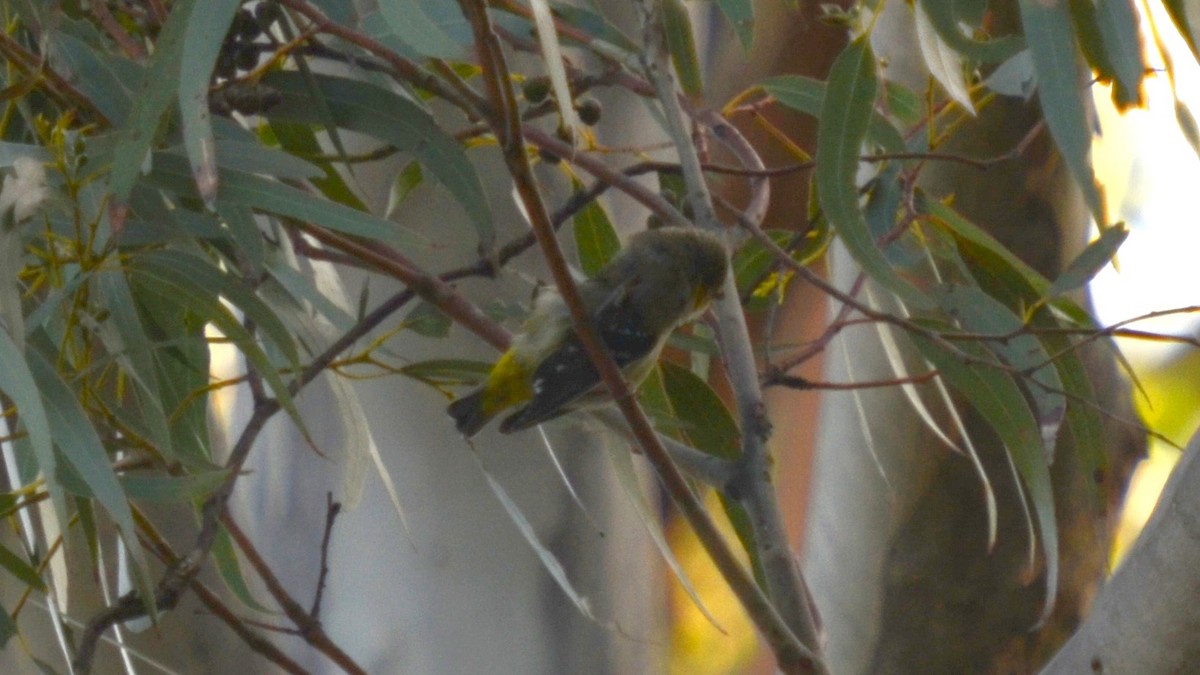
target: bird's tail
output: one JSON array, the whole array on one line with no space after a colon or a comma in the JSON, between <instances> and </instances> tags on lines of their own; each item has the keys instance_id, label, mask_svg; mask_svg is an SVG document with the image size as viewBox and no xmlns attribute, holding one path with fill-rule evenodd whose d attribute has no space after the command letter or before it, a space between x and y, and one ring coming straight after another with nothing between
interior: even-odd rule
<instances>
[{"instance_id":1,"label":"bird's tail","mask_svg":"<svg viewBox=\"0 0 1200 675\"><path fill-rule=\"evenodd\" d=\"M454 419L456 427L460 433L469 438L479 432L495 414L496 411L486 412L484 404L484 398L485 390L481 388L454 401L448 407L447 412Z\"/></svg>"}]
</instances>

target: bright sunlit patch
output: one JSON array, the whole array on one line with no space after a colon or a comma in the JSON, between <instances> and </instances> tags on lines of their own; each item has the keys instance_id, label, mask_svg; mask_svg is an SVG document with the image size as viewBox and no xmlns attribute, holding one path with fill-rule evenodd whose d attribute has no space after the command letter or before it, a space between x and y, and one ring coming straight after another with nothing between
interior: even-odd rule
<instances>
[{"instance_id":1,"label":"bright sunlit patch","mask_svg":"<svg viewBox=\"0 0 1200 675\"><path fill-rule=\"evenodd\" d=\"M1200 237L1194 196L1200 184L1200 160L1179 126L1175 101L1200 114L1200 68L1160 6L1153 8L1153 20L1174 63L1175 91L1152 37L1146 36L1146 53L1159 73L1146 78L1147 109L1118 114L1112 107L1107 88L1097 86L1095 96L1102 134L1094 144L1094 161L1098 175L1106 187L1110 212L1130 226L1131 234L1118 253L1117 268L1108 265L1090 285L1098 320L1106 326L1150 313L1200 305L1200 275L1195 270L1196 251L1200 251ZM1182 446L1196 428L1198 403L1193 384L1200 375L1200 361L1192 347L1166 341L1120 338L1117 343L1137 373L1146 395L1133 394L1143 423ZM1180 453L1164 441L1152 439L1148 459L1139 465L1130 483L1113 548L1114 565L1129 548L1153 511L1162 488ZM1130 328L1162 335L1197 336L1200 313L1181 312L1131 324Z\"/></svg>"}]
</instances>

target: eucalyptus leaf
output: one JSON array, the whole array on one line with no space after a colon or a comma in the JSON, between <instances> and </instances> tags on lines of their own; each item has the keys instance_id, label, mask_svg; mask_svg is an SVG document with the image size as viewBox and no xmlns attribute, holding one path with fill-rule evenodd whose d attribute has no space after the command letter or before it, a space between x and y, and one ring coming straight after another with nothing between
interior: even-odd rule
<instances>
[{"instance_id":1,"label":"eucalyptus leaf","mask_svg":"<svg viewBox=\"0 0 1200 675\"><path fill-rule=\"evenodd\" d=\"M1003 443L1022 478L1034 513L1045 560L1045 592L1039 624L1045 621L1054 609L1058 584L1059 564L1058 537L1053 490L1040 427L1018 385L1011 375L987 363L994 359L982 345L960 341L956 346L977 360L968 362L925 337L913 334L912 339L919 351L938 371L940 376L962 395L988 423Z\"/></svg>"},{"instance_id":2,"label":"eucalyptus leaf","mask_svg":"<svg viewBox=\"0 0 1200 675\"><path fill-rule=\"evenodd\" d=\"M894 293L914 308L928 308L930 300L897 273L888 262L875 242L859 205L858 186L856 181L861 144L866 136L873 109L877 87L874 56L866 37L854 41L837 58L831 68L828 87L823 100L817 142L817 167L815 171L815 183L819 200L824 213L856 261L870 277Z\"/></svg>"},{"instance_id":3,"label":"eucalyptus leaf","mask_svg":"<svg viewBox=\"0 0 1200 675\"><path fill-rule=\"evenodd\" d=\"M62 456L87 487L88 496L98 501L112 519L133 557L133 569L138 591L150 606L149 615L155 615L153 585L142 548L139 544L130 508L125 494L117 480L106 450L74 391L64 381L53 365L52 358L42 351L53 349L43 332L35 334L26 353L30 370L37 382L44 402L46 417L54 430L54 441ZM47 472L47 483L58 483L58 475Z\"/></svg>"},{"instance_id":4,"label":"eucalyptus leaf","mask_svg":"<svg viewBox=\"0 0 1200 675\"><path fill-rule=\"evenodd\" d=\"M689 96L701 96L703 92L703 78L697 54L695 41L688 12L682 0L662 0L663 29L673 65L678 77L681 89Z\"/></svg>"},{"instance_id":5,"label":"eucalyptus leaf","mask_svg":"<svg viewBox=\"0 0 1200 675\"><path fill-rule=\"evenodd\" d=\"M385 89L365 82L315 74L314 79L338 126L367 134L415 155L422 163L457 199L466 211L482 242L489 246L495 237L490 209L478 175L458 142L443 131L429 113L410 100ZM278 89L283 97L282 103L268 111L268 118L307 123L320 123L314 117L312 104L302 79L297 73L275 72L264 78L264 82Z\"/></svg>"},{"instance_id":6,"label":"eucalyptus leaf","mask_svg":"<svg viewBox=\"0 0 1200 675\"><path fill-rule=\"evenodd\" d=\"M1110 262L1129 235L1129 228L1122 222L1104 229L1100 236L1086 247L1055 280L1046 292L1047 297L1053 298L1081 287L1087 283L1106 265Z\"/></svg>"},{"instance_id":7,"label":"eucalyptus leaf","mask_svg":"<svg viewBox=\"0 0 1200 675\"><path fill-rule=\"evenodd\" d=\"M823 119L823 108L827 84L815 79L798 75L785 75L764 79L761 85L768 93L782 104L818 119ZM892 123L884 116L876 112L872 112L867 134L868 139L889 152L903 152L905 148L904 139Z\"/></svg>"},{"instance_id":8,"label":"eucalyptus leaf","mask_svg":"<svg viewBox=\"0 0 1200 675\"><path fill-rule=\"evenodd\" d=\"M199 193L206 203L212 203L216 198L218 176L216 150L208 103L208 93L213 69L224 42L224 37L242 0L209 0L194 7L190 14L185 31L177 95L183 129L184 142Z\"/></svg>"},{"instance_id":9,"label":"eucalyptus leaf","mask_svg":"<svg viewBox=\"0 0 1200 675\"><path fill-rule=\"evenodd\" d=\"M718 8L732 27L744 52L748 53L753 44L754 28L754 10L752 0L715 0Z\"/></svg>"},{"instance_id":10,"label":"eucalyptus leaf","mask_svg":"<svg viewBox=\"0 0 1200 675\"><path fill-rule=\"evenodd\" d=\"M620 240L612 223L604 209L598 201L592 200L575 214L572 220L573 231L576 249L581 266L585 274L591 277L598 273L601 268L610 261L620 249ZM581 190L583 186L576 184L576 191Z\"/></svg>"},{"instance_id":11,"label":"eucalyptus leaf","mask_svg":"<svg viewBox=\"0 0 1200 675\"><path fill-rule=\"evenodd\" d=\"M119 202L128 198L148 155L162 118L178 91L180 67L183 55L185 33L197 0L179 0L172 4L172 11L158 38L150 65L134 92L134 106L121 133L121 140L116 146L109 182L109 190Z\"/></svg>"},{"instance_id":12,"label":"eucalyptus leaf","mask_svg":"<svg viewBox=\"0 0 1200 675\"><path fill-rule=\"evenodd\" d=\"M1046 123L1069 170L1082 191L1086 202L1097 223L1106 223L1103 206L1090 159L1092 125L1084 79L1070 14L1065 1L1049 3L1038 0L1019 0L1021 18L1038 80L1038 96Z\"/></svg>"},{"instance_id":13,"label":"eucalyptus leaf","mask_svg":"<svg viewBox=\"0 0 1200 675\"><path fill-rule=\"evenodd\" d=\"M957 12L959 4L953 0L919 0L918 9L923 10L933 28L948 47L975 61L986 63L1002 62L1024 48L1020 36L1006 36L989 40L976 40L965 35L960 27L964 17Z\"/></svg>"}]
</instances>

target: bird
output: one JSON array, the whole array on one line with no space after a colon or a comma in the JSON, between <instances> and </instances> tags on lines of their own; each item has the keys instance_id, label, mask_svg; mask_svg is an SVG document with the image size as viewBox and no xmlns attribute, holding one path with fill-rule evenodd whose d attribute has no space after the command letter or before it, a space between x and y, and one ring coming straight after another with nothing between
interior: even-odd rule
<instances>
[{"instance_id":1,"label":"bird","mask_svg":"<svg viewBox=\"0 0 1200 675\"><path fill-rule=\"evenodd\" d=\"M580 295L599 339L609 351L631 387L636 387L652 370L667 339L674 330L701 315L714 298L719 298L729 269L729 252L722 237L694 227L668 226L638 232L594 277L579 284ZM459 432L470 439L499 414L513 407L517 409L500 422L499 431L506 434L524 430L580 408L591 407L610 400L606 390L573 325L566 303L556 291L545 291L537 297L529 315L507 349L493 365L481 385L449 404L448 412Z\"/></svg>"}]
</instances>

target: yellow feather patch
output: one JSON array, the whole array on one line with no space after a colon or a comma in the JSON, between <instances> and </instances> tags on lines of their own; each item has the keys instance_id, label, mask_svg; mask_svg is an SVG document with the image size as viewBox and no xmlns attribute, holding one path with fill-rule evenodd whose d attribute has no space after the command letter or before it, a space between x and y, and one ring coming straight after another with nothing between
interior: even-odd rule
<instances>
[{"instance_id":1,"label":"yellow feather patch","mask_svg":"<svg viewBox=\"0 0 1200 675\"><path fill-rule=\"evenodd\" d=\"M494 364L487 378L482 402L484 413L490 417L499 411L531 399L534 394L530 385L530 373L524 364L516 358L514 350L509 350Z\"/></svg>"}]
</instances>

